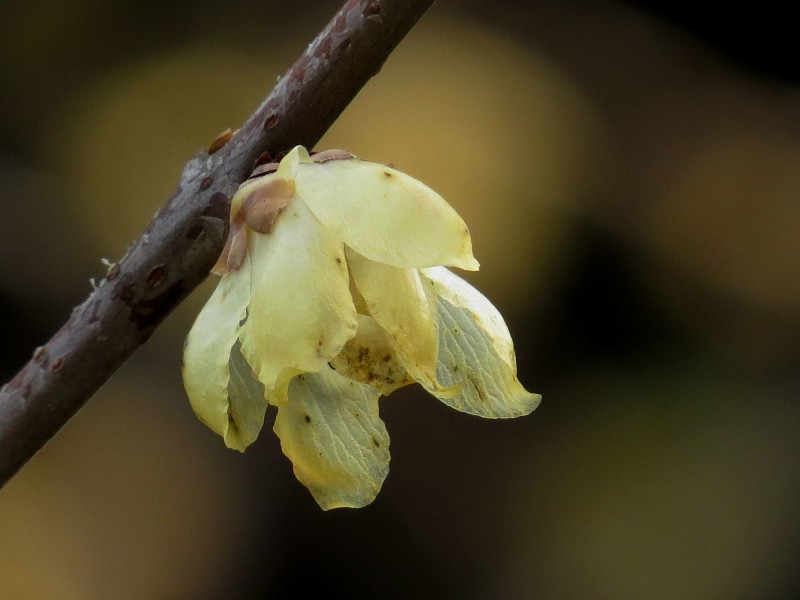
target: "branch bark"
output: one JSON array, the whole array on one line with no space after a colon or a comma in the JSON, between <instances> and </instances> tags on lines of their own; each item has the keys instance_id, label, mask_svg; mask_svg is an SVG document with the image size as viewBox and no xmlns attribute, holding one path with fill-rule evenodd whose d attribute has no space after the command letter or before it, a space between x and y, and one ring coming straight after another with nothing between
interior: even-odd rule
<instances>
[{"instance_id":1,"label":"branch bark","mask_svg":"<svg viewBox=\"0 0 800 600\"><path fill-rule=\"evenodd\" d=\"M224 146L197 153L184 167L177 189L120 261L110 266L106 275L86 301L74 309L68 321L0 391L0 487L57 432L149 336L173 308L206 277L219 254L227 234L229 203L232 195L264 151L274 155L299 144L312 148L362 87L379 70L392 51L434 0L348 0L279 82L257 110Z\"/></svg>"}]
</instances>

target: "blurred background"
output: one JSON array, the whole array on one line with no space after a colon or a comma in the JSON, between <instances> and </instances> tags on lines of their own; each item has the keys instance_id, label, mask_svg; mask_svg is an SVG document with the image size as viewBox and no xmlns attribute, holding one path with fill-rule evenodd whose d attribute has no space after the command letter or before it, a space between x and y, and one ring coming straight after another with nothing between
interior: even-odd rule
<instances>
[{"instance_id":1,"label":"blurred background","mask_svg":"<svg viewBox=\"0 0 800 600\"><path fill-rule=\"evenodd\" d=\"M763 5L714 12L655 12L645 4L607 1L442 0L428 13L320 144L395 165L441 192L469 223L481 272L468 277L501 309L515 338L521 381L545 397L533 415L512 421L487 421L452 411L416 388L382 399L381 410L392 438L392 471L373 506L323 513L295 478L268 421L260 439L243 455L231 451L195 418L181 386L182 341L214 283L199 288L72 421L0 493L0 598L78 599L311 597L481 599L796 598L800 592L800 123L798 72L788 17ZM121 0L3 0L0 65L0 382L7 380L62 323L105 271L100 259L118 260L173 189L185 161L227 127L237 128L338 8L338 1L156 3Z\"/></svg>"}]
</instances>

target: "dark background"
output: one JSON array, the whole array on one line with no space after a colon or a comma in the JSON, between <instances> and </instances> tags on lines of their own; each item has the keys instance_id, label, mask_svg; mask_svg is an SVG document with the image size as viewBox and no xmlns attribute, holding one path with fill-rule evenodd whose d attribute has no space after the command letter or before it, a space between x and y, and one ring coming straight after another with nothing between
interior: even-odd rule
<instances>
[{"instance_id":1,"label":"dark background","mask_svg":"<svg viewBox=\"0 0 800 600\"><path fill-rule=\"evenodd\" d=\"M791 19L767 3L740 9L660 8L634 2L453 2L437 3L321 143L395 165L441 192L469 223L482 272L470 277L501 309L515 338L521 381L545 398L533 415L512 421L485 421L450 410L415 388L382 399L381 410L392 438L392 471L375 503L365 509L322 512L295 478L269 425L245 455L231 452L192 415L180 381L181 342L214 282L200 288L87 406L0 494L0 598L287 598L306 593L357 598L725 598L795 598L800 590L796 567L800 556L800 409L797 405L800 320L800 97ZM0 53L0 380L7 380L59 326L105 271L100 258L118 259L171 192L186 159L223 129L240 124L337 8L338 2L159 3L88 0L71 2L5 0Z\"/></svg>"}]
</instances>

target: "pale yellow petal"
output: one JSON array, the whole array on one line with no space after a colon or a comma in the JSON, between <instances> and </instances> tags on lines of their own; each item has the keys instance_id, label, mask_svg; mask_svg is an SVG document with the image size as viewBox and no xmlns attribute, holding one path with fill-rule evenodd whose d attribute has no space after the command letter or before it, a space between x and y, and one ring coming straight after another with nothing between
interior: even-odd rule
<instances>
[{"instance_id":1,"label":"pale yellow petal","mask_svg":"<svg viewBox=\"0 0 800 600\"><path fill-rule=\"evenodd\" d=\"M437 301L439 352L437 379L441 384L449 386L460 385L460 393L453 398L433 392L443 402L460 411L491 418L507 418L528 414L538 406L542 396L525 390L517 378L515 353L509 331L499 312L480 292L445 268L422 269L423 281Z\"/></svg>"},{"instance_id":2,"label":"pale yellow petal","mask_svg":"<svg viewBox=\"0 0 800 600\"><path fill-rule=\"evenodd\" d=\"M417 269L399 268L369 260L349 248L346 252L353 281L366 304L370 315L384 328L393 339L400 357L406 369L415 379L430 389L436 387L435 379L438 349L438 341L435 320L436 305L429 300Z\"/></svg>"},{"instance_id":3,"label":"pale yellow petal","mask_svg":"<svg viewBox=\"0 0 800 600\"><path fill-rule=\"evenodd\" d=\"M318 372L300 375L290 381L288 402L279 407L274 429L280 439L283 452L292 462L296 476L310 491L321 507L326 510L339 507L362 507L373 501L380 489L389 469L389 436L378 414L378 392L371 387L345 378L327 367Z\"/></svg>"},{"instance_id":4,"label":"pale yellow petal","mask_svg":"<svg viewBox=\"0 0 800 600\"><path fill-rule=\"evenodd\" d=\"M337 372L350 379L370 385L382 395L386 395L399 388L415 382L405 369L403 360L398 356L395 343L390 335L372 316L357 314L359 326L356 336L347 342L343 350L329 363Z\"/></svg>"},{"instance_id":5,"label":"pale yellow petal","mask_svg":"<svg viewBox=\"0 0 800 600\"><path fill-rule=\"evenodd\" d=\"M193 409L201 421L224 438L228 446L242 450L247 444L230 435L230 410L228 388L230 379L229 362L232 350L237 341L241 321L245 318L250 296L250 263L246 258L240 269L222 277L213 293L199 314L186 339L183 361L183 381Z\"/></svg>"},{"instance_id":6,"label":"pale yellow petal","mask_svg":"<svg viewBox=\"0 0 800 600\"><path fill-rule=\"evenodd\" d=\"M281 160L276 174L277 176L292 179L296 178L299 165L313 163L307 150L302 145L297 145Z\"/></svg>"},{"instance_id":7,"label":"pale yellow petal","mask_svg":"<svg viewBox=\"0 0 800 600\"><path fill-rule=\"evenodd\" d=\"M331 160L320 163L298 163L296 174L296 191L318 218L349 246L369 259L399 267L427 267L437 265L448 265L475 271L479 266L472 254L471 239L465 223L441 196L420 182L390 167L356 159L344 160Z\"/></svg>"},{"instance_id":8,"label":"pale yellow petal","mask_svg":"<svg viewBox=\"0 0 800 600\"><path fill-rule=\"evenodd\" d=\"M224 438L227 446L242 451L256 440L263 426L266 409L268 405L264 387L257 379L250 366L242 355L240 343L238 339L232 350L229 365L230 378L227 389L229 398L228 425Z\"/></svg>"},{"instance_id":9,"label":"pale yellow petal","mask_svg":"<svg viewBox=\"0 0 800 600\"><path fill-rule=\"evenodd\" d=\"M294 182L299 163L311 163L308 153L302 146L295 146L280 162L278 168L275 172L246 180L238 189L231 201L230 221L234 220L247 200L251 197L254 192L261 188L274 186L277 181ZM285 190L285 186L279 184L278 191L281 195Z\"/></svg>"},{"instance_id":10,"label":"pale yellow petal","mask_svg":"<svg viewBox=\"0 0 800 600\"><path fill-rule=\"evenodd\" d=\"M295 200L286 207L270 234L250 233L248 250L251 278L251 298L247 319L240 330L242 353L269 394L273 392L278 375L287 368L305 372L317 371L341 351L346 342L355 334L357 326L355 309L349 290L349 277L342 243L324 228L301 201Z\"/></svg>"}]
</instances>

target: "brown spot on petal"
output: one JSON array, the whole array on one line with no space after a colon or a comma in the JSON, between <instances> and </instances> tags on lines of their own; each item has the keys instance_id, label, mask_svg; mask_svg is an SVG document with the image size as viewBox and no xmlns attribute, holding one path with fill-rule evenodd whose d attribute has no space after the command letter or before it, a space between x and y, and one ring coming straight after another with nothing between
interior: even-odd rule
<instances>
[{"instance_id":1,"label":"brown spot on petal","mask_svg":"<svg viewBox=\"0 0 800 600\"><path fill-rule=\"evenodd\" d=\"M266 234L271 232L276 221L294 196L295 190L294 182L283 178L277 178L252 191L243 203L242 207L248 227L257 233Z\"/></svg>"},{"instance_id":2,"label":"brown spot on petal","mask_svg":"<svg viewBox=\"0 0 800 600\"><path fill-rule=\"evenodd\" d=\"M331 363L337 371L352 380L368 384L379 390L394 389L413 382L412 378L386 348L372 342L365 345L362 340L353 337L344 347Z\"/></svg>"},{"instance_id":3,"label":"brown spot on petal","mask_svg":"<svg viewBox=\"0 0 800 600\"><path fill-rule=\"evenodd\" d=\"M241 267L247 252L247 229L243 225L241 216L238 214L231 224L229 237L226 243L227 255L224 251L217 263L224 263L227 269L221 269L222 273L214 272L218 274L225 274L226 272L235 271Z\"/></svg>"}]
</instances>

